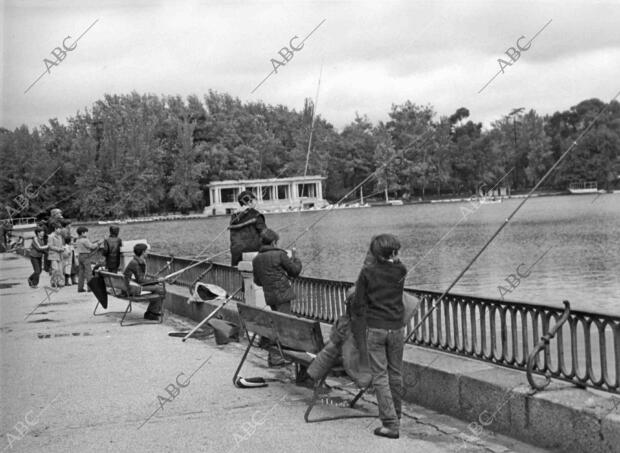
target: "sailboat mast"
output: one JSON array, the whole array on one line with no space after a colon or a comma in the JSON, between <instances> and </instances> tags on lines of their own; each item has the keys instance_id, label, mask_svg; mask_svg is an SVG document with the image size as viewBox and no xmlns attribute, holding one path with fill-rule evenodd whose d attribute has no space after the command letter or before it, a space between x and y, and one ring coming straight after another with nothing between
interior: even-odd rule
<instances>
[{"instance_id":1,"label":"sailboat mast","mask_svg":"<svg viewBox=\"0 0 620 453\"><path fill-rule=\"evenodd\" d=\"M306 158L304 173L304 178L307 174L309 162L309 157L311 149L312 140L315 121L315 116L318 103L319 92L320 88L322 74L323 64L321 66L320 72L314 104L313 107L310 133Z\"/></svg>"}]
</instances>

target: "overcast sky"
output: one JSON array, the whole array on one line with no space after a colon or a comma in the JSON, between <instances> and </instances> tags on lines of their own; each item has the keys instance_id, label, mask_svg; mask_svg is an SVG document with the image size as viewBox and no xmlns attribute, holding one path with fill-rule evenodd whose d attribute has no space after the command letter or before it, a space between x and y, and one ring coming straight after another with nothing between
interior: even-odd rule
<instances>
[{"instance_id":1,"label":"overcast sky","mask_svg":"<svg viewBox=\"0 0 620 453\"><path fill-rule=\"evenodd\" d=\"M385 120L392 104L410 101L420 104L432 104L439 115L449 115L462 105L470 110L472 119L487 124L517 107L533 108L541 114L567 109L582 100L596 97L607 103L620 89L620 1L611 1L371 1L173 1L99 0L95 1L7 0L2 2L2 106L0 125L12 129L24 123L33 128L55 117L62 121L89 107L105 94L144 93L201 97L210 89L238 96L242 101L261 100L271 105L280 104L299 110L305 97L315 98L320 71L323 66L318 113L340 129L354 119L356 111L374 121ZM252 94L252 90L273 70L271 59L283 60L277 53L292 40L295 46L321 23L292 59L274 73ZM45 57L57 62L50 52L64 41L68 48L91 25L72 51L46 74ZM543 29L515 63L503 53L519 41L522 47ZM511 63L481 92L481 88L500 70L499 57ZM27 92L23 92L43 73L43 77Z\"/></svg>"}]
</instances>

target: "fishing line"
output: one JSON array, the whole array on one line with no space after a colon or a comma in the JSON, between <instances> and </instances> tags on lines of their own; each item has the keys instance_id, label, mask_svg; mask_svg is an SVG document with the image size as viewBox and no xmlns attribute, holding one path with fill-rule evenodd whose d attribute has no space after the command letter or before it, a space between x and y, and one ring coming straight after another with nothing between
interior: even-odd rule
<instances>
[{"instance_id":1,"label":"fishing line","mask_svg":"<svg viewBox=\"0 0 620 453\"><path fill-rule=\"evenodd\" d=\"M377 174L389 165L396 158L402 159L399 152L390 157L387 161L371 173L334 204L338 205L373 177L377 176ZM286 248L288 248L297 243L297 241L324 218L335 210L333 205L327 208L325 213L321 215L297 236ZM419 140L434 130L429 130L417 138L414 142ZM403 151L412 147L413 143L406 148L401 151Z\"/></svg>"},{"instance_id":2,"label":"fishing line","mask_svg":"<svg viewBox=\"0 0 620 453\"><path fill-rule=\"evenodd\" d=\"M467 216L464 216L455 224L434 244L416 263L412 268L408 270L404 277L401 279L405 279L409 273L415 269L439 244L457 227L464 221L467 219ZM491 189L491 193L515 168L514 166L509 172L504 175Z\"/></svg>"},{"instance_id":3,"label":"fishing line","mask_svg":"<svg viewBox=\"0 0 620 453\"><path fill-rule=\"evenodd\" d=\"M458 282L498 235L538 188L559 165L577 144L579 140L585 136L603 113L609 108L614 100L620 95L620 90L612 99L609 103L592 121L588 126L573 142L570 146L556 161L553 165L538 182L528 193L525 197L505 220L496 231L488 240L474 257L459 274L449 286L433 304L429 310L412 329L405 340L405 342L409 341L411 337L425 320L429 317L448 293Z\"/></svg>"}]
</instances>

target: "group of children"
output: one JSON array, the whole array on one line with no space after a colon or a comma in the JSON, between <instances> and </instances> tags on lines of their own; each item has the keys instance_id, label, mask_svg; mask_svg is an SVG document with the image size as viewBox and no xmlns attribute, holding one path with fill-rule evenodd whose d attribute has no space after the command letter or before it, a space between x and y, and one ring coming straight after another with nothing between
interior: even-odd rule
<instances>
[{"instance_id":1,"label":"group of children","mask_svg":"<svg viewBox=\"0 0 620 453\"><path fill-rule=\"evenodd\" d=\"M370 371L379 409L379 415L382 425L374 431L375 435L394 439L399 438L402 386L402 366L405 332L405 309L403 301L404 282L407 271L397 256L401 245L397 238L390 234L380 234L372 238L368 253L355 285L355 291L350 298L350 306L347 315L357 348ZM302 268L301 262L293 250L292 257L288 256L287 252L277 247L278 234L266 227L264 216L257 211L255 197L252 192L244 191L237 196L242 210L232 215L229 227L230 231L232 266L238 265L243 252L259 252L253 260L254 283L263 287L266 303L272 310L284 313L291 313L291 303L295 298L290 279L299 275ZM271 353L268 361L271 366L278 365ZM323 376L313 376L317 382Z\"/></svg>"},{"instance_id":2,"label":"group of children","mask_svg":"<svg viewBox=\"0 0 620 453\"><path fill-rule=\"evenodd\" d=\"M116 272L120 265L120 250L123 242L118 238L119 230L117 226L110 226L110 236L104 240L92 242L87 238L88 228L81 226L77 228L77 239L71 237L69 222L62 222L62 217L57 217L51 222L36 227L34 231L35 235L32 240L29 252L33 272L27 279L30 288L37 288L40 280L40 275L47 263L50 276L50 286L54 288L77 285L77 292L86 292L85 283L90 274L94 254L101 248L106 262L106 268L112 272Z\"/></svg>"}]
</instances>

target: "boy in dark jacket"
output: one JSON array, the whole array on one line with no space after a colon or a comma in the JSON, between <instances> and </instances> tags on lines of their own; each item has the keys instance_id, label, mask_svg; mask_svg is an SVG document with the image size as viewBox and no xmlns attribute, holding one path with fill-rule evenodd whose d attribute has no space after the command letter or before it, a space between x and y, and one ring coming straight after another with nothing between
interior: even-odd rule
<instances>
[{"instance_id":1,"label":"boy in dark jacket","mask_svg":"<svg viewBox=\"0 0 620 453\"><path fill-rule=\"evenodd\" d=\"M29 254L34 273L28 278L29 287L33 288L37 288L39 283L39 279L42 269L42 260L46 251L49 247L44 244L44 236L45 232L43 228L37 226L34 231L35 236L32 240Z\"/></svg>"},{"instance_id":2,"label":"boy in dark jacket","mask_svg":"<svg viewBox=\"0 0 620 453\"><path fill-rule=\"evenodd\" d=\"M285 250L277 248L278 235L274 230L264 229L261 235L262 245L257 256L253 260L253 275L254 283L263 287L266 304L274 311L291 314L291 301L296 298L289 278L298 276L303 268L301 262L295 255L294 249L290 260ZM279 366L284 362L280 356L273 354L270 350L269 359L269 366Z\"/></svg>"},{"instance_id":3,"label":"boy in dark jacket","mask_svg":"<svg viewBox=\"0 0 620 453\"><path fill-rule=\"evenodd\" d=\"M110 234L109 237L104 240L103 249L102 253L105 258L105 264L107 271L115 273L119 270L120 264L122 241L118 236L119 232L119 226L110 226L109 230Z\"/></svg>"},{"instance_id":4,"label":"boy in dark jacket","mask_svg":"<svg viewBox=\"0 0 620 453\"><path fill-rule=\"evenodd\" d=\"M367 348L367 354L379 408L379 416L383 426L374 431L375 435L391 438L398 438L401 412L402 363L404 344L404 309L403 300L404 278L407 272L405 267L397 258L400 243L394 235L382 234L372 238L370 249L374 260L368 260L361 271L356 284L356 295L351 306L352 328L360 349Z\"/></svg>"},{"instance_id":5,"label":"boy in dark jacket","mask_svg":"<svg viewBox=\"0 0 620 453\"><path fill-rule=\"evenodd\" d=\"M266 229L265 218L256 208L256 199L254 194L249 191L242 191L238 197L238 201L242 207L240 211L235 213L231 217L230 224L228 228L230 230L231 254L231 265L236 266L241 261L243 252L254 252L258 251L261 245L260 233Z\"/></svg>"},{"instance_id":6,"label":"boy in dark jacket","mask_svg":"<svg viewBox=\"0 0 620 453\"><path fill-rule=\"evenodd\" d=\"M162 295L162 299L150 301L146 311L144 315L144 319L158 321L162 313L163 298L165 295L165 289L161 279L155 280L146 280L147 270L145 258L147 254L148 245L141 243L134 245L134 257L126 266L123 274L131 295L140 295L143 290ZM133 276L135 280L131 280Z\"/></svg>"}]
</instances>

